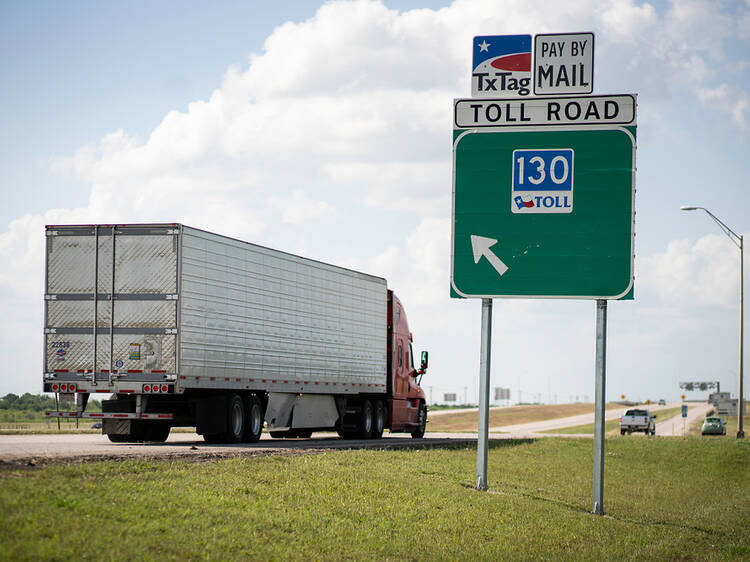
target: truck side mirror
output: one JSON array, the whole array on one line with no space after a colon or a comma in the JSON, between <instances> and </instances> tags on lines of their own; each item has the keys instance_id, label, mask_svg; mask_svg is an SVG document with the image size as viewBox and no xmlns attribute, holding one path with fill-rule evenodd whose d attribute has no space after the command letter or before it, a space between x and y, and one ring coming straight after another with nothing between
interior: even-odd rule
<instances>
[{"instance_id":1,"label":"truck side mirror","mask_svg":"<svg viewBox=\"0 0 750 562\"><path fill-rule=\"evenodd\" d=\"M428 365L428 352L426 351L422 351L421 354L421 365L420 370L423 371L427 369Z\"/></svg>"}]
</instances>

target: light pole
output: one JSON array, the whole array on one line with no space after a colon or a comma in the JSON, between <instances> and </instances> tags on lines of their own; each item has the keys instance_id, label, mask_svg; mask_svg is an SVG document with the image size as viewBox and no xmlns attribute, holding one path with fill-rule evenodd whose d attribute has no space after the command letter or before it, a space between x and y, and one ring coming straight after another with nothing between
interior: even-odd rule
<instances>
[{"instance_id":1,"label":"light pole","mask_svg":"<svg viewBox=\"0 0 750 562\"><path fill-rule=\"evenodd\" d=\"M686 211L699 210L705 211L719 226L722 230L740 250L740 287L739 320L739 348L738 387L738 427L737 438L740 439L744 438L743 418L744 414L743 385L743 311L744 289L743 260L744 262L743 249L743 236L737 234L707 209L703 207L691 206L681 206L680 210Z\"/></svg>"}]
</instances>

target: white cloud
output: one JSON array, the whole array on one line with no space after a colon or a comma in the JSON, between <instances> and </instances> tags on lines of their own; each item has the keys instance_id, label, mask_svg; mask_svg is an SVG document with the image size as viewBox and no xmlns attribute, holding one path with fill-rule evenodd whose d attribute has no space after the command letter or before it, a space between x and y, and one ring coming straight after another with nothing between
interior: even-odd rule
<instances>
[{"instance_id":1,"label":"white cloud","mask_svg":"<svg viewBox=\"0 0 750 562\"><path fill-rule=\"evenodd\" d=\"M736 307L739 289L739 251L725 235L711 234L703 237L693 244L688 240L674 240L669 243L665 251L654 255L638 258L636 268L638 275L636 284L645 290L653 291L657 294L662 304L670 306L719 306L727 308Z\"/></svg>"},{"instance_id":2,"label":"white cloud","mask_svg":"<svg viewBox=\"0 0 750 562\"><path fill-rule=\"evenodd\" d=\"M725 83L714 89L708 89L702 88L698 90L698 97L703 105L730 115L734 124L745 131L748 127L746 116L750 102L750 98L746 92L737 88L731 87Z\"/></svg>"},{"instance_id":3,"label":"white cloud","mask_svg":"<svg viewBox=\"0 0 750 562\"><path fill-rule=\"evenodd\" d=\"M331 218L336 216L336 209L331 205L326 202L312 200L304 190L297 189L288 197L277 197L273 196L269 198L270 205L281 210L281 219L283 223L296 225L311 222L317 221L323 218Z\"/></svg>"},{"instance_id":4,"label":"white cloud","mask_svg":"<svg viewBox=\"0 0 750 562\"><path fill-rule=\"evenodd\" d=\"M263 52L250 56L247 68L231 67L209 99L192 102L184 112L170 111L143 142L121 129L104 136L100 142L55 160L54 169L72 174L92 186L85 208L49 210L44 216L21 216L0 237L0 302L11 323L23 321L41 327L40 309L45 223L181 222L275 247L309 249L314 257L359 255L354 266L387 277L410 307L410 320L421 329L432 349L454 349L457 358L435 363L435 372L446 378L475 369L476 304L448 300L451 169L451 99L470 93L470 43L473 35L591 29L597 33L597 91L639 91L644 102L639 138L662 134L660 104L675 88L699 88L702 101L729 103L735 122L745 127L747 96L733 85L710 85L710 61L725 59L726 17L716 3L678 1L664 14L647 2L586 0L551 3L544 0L508 0L499 11L495 0L458 0L448 7L400 12L369 1L325 3L310 20L281 24L266 40ZM698 262L709 255L676 242L659 258L642 258L643 282L668 301L667 284L692 282L691 271L702 279ZM498 304L497 311L519 318L523 326L561 322L555 315L566 306L516 302ZM713 272L699 287L712 287L717 302L726 302L724 281ZM27 350L18 375L36 381L39 362L27 363ZM343 237L328 224L356 220ZM665 260L683 268L677 278L661 263ZM573 365L577 352L556 344ZM22 357L2 343L5 356ZM542 362L538 369L553 369L555 365Z\"/></svg>"}]
</instances>

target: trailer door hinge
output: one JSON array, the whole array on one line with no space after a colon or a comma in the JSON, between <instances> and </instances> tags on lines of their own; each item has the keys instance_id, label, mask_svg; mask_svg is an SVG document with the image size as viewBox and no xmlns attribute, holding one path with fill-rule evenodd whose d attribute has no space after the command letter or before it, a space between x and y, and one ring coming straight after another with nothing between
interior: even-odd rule
<instances>
[{"instance_id":1,"label":"trailer door hinge","mask_svg":"<svg viewBox=\"0 0 750 562\"><path fill-rule=\"evenodd\" d=\"M56 329L54 328L45 328L44 331L45 334L56 334Z\"/></svg>"},{"instance_id":2,"label":"trailer door hinge","mask_svg":"<svg viewBox=\"0 0 750 562\"><path fill-rule=\"evenodd\" d=\"M53 294L46 294L45 296L45 300L57 300L57 295Z\"/></svg>"},{"instance_id":3,"label":"trailer door hinge","mask_svg":"<svg viewBox=\"0 0 750 562\"><path fill-rule=\"evenodd\" d=\"M165 334L171 335L172 334L176 335L177 333L177 329L165 329Z\"/></svg>"},{"instance_id":4,"label":"trailer door hinge","mask_svg":"<svg viewBox=\"0 0 750 562\"><path fill-rule=\"evenodd\" d=\"M165 296L166 300L178 300L178 294L168 294Z\"/></svg>"}]
</instances>

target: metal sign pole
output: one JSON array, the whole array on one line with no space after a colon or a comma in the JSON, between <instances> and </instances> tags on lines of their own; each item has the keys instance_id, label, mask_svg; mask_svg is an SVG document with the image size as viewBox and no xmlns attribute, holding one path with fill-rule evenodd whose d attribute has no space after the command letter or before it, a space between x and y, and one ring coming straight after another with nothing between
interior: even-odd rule
<instances>
[{"instance_id":1,"label":"metal sign pole","mask_svg":"<svg viewBox=\"0 0 750 562\"><path fill-rule=\"evenodd\" d=\"M482 299L482 321L480 355L480 363L479 412L477 450L477 476L475 489L485 492L488 488L487 479L488 441L489 411L490 366L491 346L492 310L492 299Z\"/></svg>"},{"instance_id":2,"label":"metal sign pole","mask_svg":"<svg viewBox=\"0 0 750 562\"><path fill-rule=\"evenodd\" d=\"M594 445L593 514L604 515L603 503L604 481L604 454L605 394L606 350L607 300L599 299L596 303L596 348L595 371L595 422Z\"/></svg>"}]
</instances>

